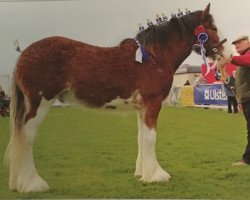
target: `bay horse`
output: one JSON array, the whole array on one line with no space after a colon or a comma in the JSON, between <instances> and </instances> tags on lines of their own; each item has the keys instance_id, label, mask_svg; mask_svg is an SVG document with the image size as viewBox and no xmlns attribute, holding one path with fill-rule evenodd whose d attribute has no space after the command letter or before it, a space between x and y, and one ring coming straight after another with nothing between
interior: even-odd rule
<instances>
[{"instance_id":1,"label":"bay horse","mask_svg":"<svg viewBox=\"0 0 250 200\"><path fill-rule=\"evenodd\" d=\"M10 173L9 178L9 189L21 192L39 192L47 190L49 186L38 174L34 162L32 149L37 130L55 100L70 92L79 103L91 107L101 107L118 98L125 100L137 108L138 118L138 153L135 170L135 175L140 177L140 181L151 182L168 182L171 176L162 169L157 160L155 150L157 118L162 106L162 101L167 97L172 85L174 73L181 64L191 53L192 47L197 41L197 32L201 27L206 33L209 39L203 45L208 53L214 45L219 46L217 50L205 55L219 61L223 56L224 60L230 56L220 42L216 27L212 16L210 12L210 3L203 11L196 11L180 17L175 17L159 25L153 25L136 35L137 42L131 38L125 39L117 46L109 48L94 46L67 38L56 36L43 39L32 44L21 53L13 74L11 102L11 114L10 118L11 126L11 132L10 141L6 153L6 158L9 162ZM141 63L135 61L135 53L138 48L138 42L148 53L148 59Z\"/></svg>"}]
</instances>

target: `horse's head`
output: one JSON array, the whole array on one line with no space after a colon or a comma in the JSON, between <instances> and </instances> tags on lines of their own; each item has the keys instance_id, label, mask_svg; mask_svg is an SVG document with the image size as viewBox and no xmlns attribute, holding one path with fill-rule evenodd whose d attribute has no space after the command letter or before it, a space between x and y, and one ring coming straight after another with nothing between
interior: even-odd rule
<instances>
[{"instance_id":1,"label":"horse's head","mask_svg":"<svg viewBox=\"0 0 250 200\"><path fill-rule=\"evenodd\" d=\"M208 4L208 5L204 11L200 12L201 21L201 25L197 26L194 31L195 36L197 37L197 41L193 48L194 51L199 54L208 57L214 61L217 61L217 63L220 67L222 59L224 63L227 59L229 63L232 53L232 49L227 45L226 44L227 39L223 39L219 38L218 33L218 31L213 19L212 15L209 13L210 9L210 4Z\"/></svg>"}]
</instances>

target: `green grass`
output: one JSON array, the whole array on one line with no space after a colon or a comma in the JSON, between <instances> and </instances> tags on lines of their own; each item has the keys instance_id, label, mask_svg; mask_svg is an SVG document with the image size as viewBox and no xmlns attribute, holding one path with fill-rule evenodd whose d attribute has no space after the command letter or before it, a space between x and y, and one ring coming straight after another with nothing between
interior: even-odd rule
<instances>
[{"instance_id":1,"label":"green grass","mask_svg":"<svg viewBox=\"0 0 250 200\"><path fill-rule=\"evenodd\" d=\"M120 115L109 112L92 110L79 107L68 107L66 108L53 108L39 130L39 134L35 143L34 152L38 173L50 184L50 190L43 193L37 193L21 194L9 191L8 186L8 169L0 165L0 199L45 198L53 199L58 198L155 198L174 199L248 199L250 186L250 167L231 167L232 162L240 159L246 144L246 130L243 114L232 115L223 111L188 108L164 107L161 112L158 123L158 131L156 151L159 162L164 169L171 174L172 178L169 183L159 184L148 184L138 181L133 175L135 168L135 162L137 154L137 114L133 112ZM0 118L0 153L2 162L9 135L7 118Z\"/></svg>"}]
</instances>

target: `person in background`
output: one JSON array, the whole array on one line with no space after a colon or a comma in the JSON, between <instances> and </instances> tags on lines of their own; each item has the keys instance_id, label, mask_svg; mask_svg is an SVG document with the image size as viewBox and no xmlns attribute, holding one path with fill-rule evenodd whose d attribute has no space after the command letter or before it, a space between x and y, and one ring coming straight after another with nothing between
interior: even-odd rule
<instances>
[{"instance_id":1,"label":"person in background","mask_svg":"<svg viewBox=\"0 0 250 200\"><path fill-rule=\"evenodd\" d=\"M186 83L185 81L184 86L186 86L191 85L189 81L190 80L186 80Z\"/></svg>"},{"instance_id":2,"label":"person in background","mask_svg":"<svg viewBox=\"0 0 250 200\"><path fill-rule=\"evenodd\" d=\"M7 117L5 116L9 116L9 107L10 101L9 97L7 97L4 91L4 89L3 91L0 85L0 116Z\"/></svg>"},{"instance_id":3,"label":"person in background","mask_svg":"<svg viewBox=\"0 0 250 200\"><path fill-rule=\"evenodd\" d=\"M225 88L225 90L228 100L228 113L233 113L237 113L238 111L238 107L237 109L238 105L237 100L235 94L235 81L236 75L236 71L235 69L232 73L232 74L224 84ZM233 108L233 112L232 111L232 106Z\"/></svg>"},{"instance_id":4,"label":"person in background","mask_svg":"<svg viewBox=\"0 0 250 200\"><path fill-rule=\"evenodd\" d=\"M236 96L238 103L238 109L243 112L246 120L247 130L247 143L246 148L241 160L232 164L234 166L238 166L249 165L250 163L250 44L249 37L247 36L238 36L232 43L234 46L236 50L239 55L235 56L232 56L231 61L231 63L237 66L238 66L236 73L237 73L236 84L235 83L236 89ZM222 62L219 62L226 64L227 62L223 60L224 58L222 57L220 58Z\"/></svg>"},{"instance_id":5,"label":"person in background","mask_svg":"<svg viewBox=\"0 0 250 200\"><path fill-rule=\"evenodd\" d=\"M0 87L0 100L4 98L5 97L5 93L1 86Z\"/></svg>"}]
</instances>

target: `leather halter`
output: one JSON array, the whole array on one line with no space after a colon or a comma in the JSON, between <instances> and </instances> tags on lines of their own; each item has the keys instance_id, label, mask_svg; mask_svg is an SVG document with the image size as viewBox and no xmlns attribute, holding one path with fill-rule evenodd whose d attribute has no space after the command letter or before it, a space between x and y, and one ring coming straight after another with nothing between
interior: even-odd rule
<instances>
[{"instance_id":1,"label":"leather halter","mask_svg":"<svg viewBox=\"0 0 250 200\"><path fill-rule=\"evenodd\" d=\"M209 52L207 53L212 52L206 56L208 56L212 54L213 53L215 53L221 56L222 56L222 52L221 51L220 52L218 48L222 46L227 40L226 38L224 39L218 43L213 45L210 47L210 51L207 51Z\"/></svg>"}]
</instances>

